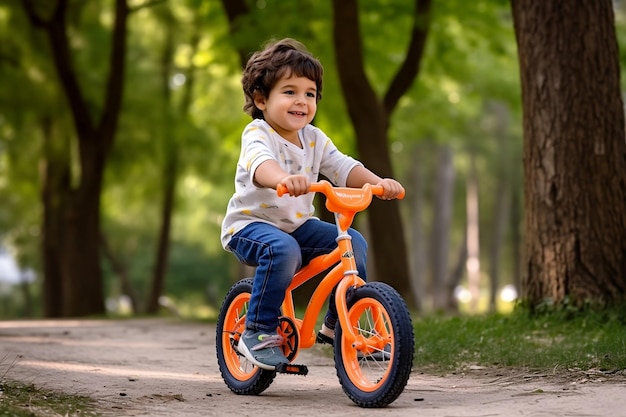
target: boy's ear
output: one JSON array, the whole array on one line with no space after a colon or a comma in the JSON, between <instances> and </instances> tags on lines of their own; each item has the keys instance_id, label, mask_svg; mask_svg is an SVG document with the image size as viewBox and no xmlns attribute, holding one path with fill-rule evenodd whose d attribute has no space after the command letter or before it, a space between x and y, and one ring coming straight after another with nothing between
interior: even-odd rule
<instances>
[{"instance_id":1,"label":"boy's ear","mask_svg":"<svg viewBox=\"0 0 626 417\"><path fill-rule=\"evenodd\" d=\"M261 94L255 93L254 98L254 103L257 108L262 111L264 111L266 108L266 98Z\"/></svg>"}]
</instances>

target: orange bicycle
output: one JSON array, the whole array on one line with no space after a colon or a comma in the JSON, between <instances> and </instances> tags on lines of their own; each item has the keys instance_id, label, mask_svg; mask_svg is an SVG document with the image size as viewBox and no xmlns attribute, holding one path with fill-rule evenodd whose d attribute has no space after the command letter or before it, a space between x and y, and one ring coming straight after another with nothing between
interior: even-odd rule
<instances>
[{"instance_id":1,"label":"orange bicycle","mask_svg":"<svg viewBox=\"0 0 626 417\"><path fill-rule=\"evenodd\" d=\"M315 327L320 313L332 290L336 291L335 301L339 318L335 329L334 348L334 359L339 381L346 395L357 405L363 407L384 407L396 400L405 387L411 372L414 352L414 334L410 314L404 300L394 288L382 282L366 282L358 276L351 241L347 232L356 214L369 207L373 195L382 195L383 187L367 184L361 188L333 187L327 180L310 184L309 192L322 192L326 197L326 207L334 213L338 232L337 247L329 254L318 256L296 273L288 289L283 303L278 332L283 338L282 350L290 363L271 371L256 367L238 352L237 345L245 327L246 314L252 289L252 278L243 279L234 284L227 293L219 312L216 335L217 358L221 374L227 386L237 394L258 395L270 386L278 372L305 375L309 372L306 366L292 363L299 350L312 347L316 341ZM301 318L296 317L292 293L297 287L332 267L316 287ZM286 189L280 185L276 191L280 197Z\"/></svg>"}]
</instances>

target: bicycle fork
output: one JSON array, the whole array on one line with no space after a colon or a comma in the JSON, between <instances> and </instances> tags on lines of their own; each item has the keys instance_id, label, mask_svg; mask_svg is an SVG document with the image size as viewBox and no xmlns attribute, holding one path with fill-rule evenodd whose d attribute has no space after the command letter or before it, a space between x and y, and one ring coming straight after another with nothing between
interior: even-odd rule
<instances>
[{"instance_id":1,"label":"bicycle fork","mask_svg":"<svg viewBox=\"0 0 626 417\"><path fill-rule=\"evenodd\" d=\"M335 217L338 233L337 242L340 252L340 260L344 277L337 286L335 300L337 307L338 318L342 329L343 335L348 343L358 350L366 350L366 345L365 338L357 333L351 323L348 312L348 290L352 287L356 288L365 284L364 280L358 276L358 271L350 236L346 230L352 222L355 213L343 214L335 213Z\"/></svg>"}]
</instances>

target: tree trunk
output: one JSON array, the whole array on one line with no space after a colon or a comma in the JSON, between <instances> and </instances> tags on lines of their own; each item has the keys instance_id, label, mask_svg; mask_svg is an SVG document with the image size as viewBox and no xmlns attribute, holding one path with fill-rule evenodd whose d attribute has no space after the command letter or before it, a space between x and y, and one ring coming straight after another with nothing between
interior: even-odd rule
<instances>
[{"instance_id":1,"label":"tree trunk","mask_svg":"<svg viewBox=\"0 0 626 417\"><path fill-rule=\"evenodd\" d=\"M522 265L524 256L522 248L523 246L523 240L522 231L523 223L521 194L522 194L520 179L516 178L512 185L511 208L511 232L512 252L513 277L512 279L518 298L521 293L521 285Z\"/></svg>"},{"instance_id":2,"label":"tree trunk","mask_svg":"<svg viewBox=\"0 0 626 417\"><path fill-rule=\"evenodd\" d=\"M179 157L178 145L171 146L173 132L170 128L173 124L171 109L171 94L169 84L169 79L173 74L174 34L174 23L169 10L164 16L164 23L166 27L165 39L161 59L161 89L163 96L162 115L167 125L161 141L165 147L162 155L164 159L161 181L161 220L155 253L155 263L149 292L146 304L146 314L156 314L159 310L159 299L163 292L169 257L171 227L177 184ZM189 83L184 88L187 90Z\"/></svg>"},{"instance_id":3,"label":"tree trunk","mask_svg":"<svg viewBox=\"0 0 626 417\"><path fill-rule=\"evenodd\" d=\"M489 310L493 312L497 311L497 299L500 280L500 268L502 253L504 242L504 235L509 216L509 185L505 177L498 176L495 194L494 210L492 221L492 237L489 254L489 280L490 284L489 301Z\"/></svg>"},{"instance_id":4,"label":"tree trunk","mask_svg":"<svg viewBox=\"0 0 626 417\"><path fill-rule=\"evenodd\" d=\"M500 268L505 240L505 236L510 217L511 169L516 165L512 163L511 153L509 145L510 138L506 134L509 119L507 107L500 103L494 102L489 105L490 111L497 119L492 133L496 142L496 158L494 162L495 183L494 204L491 225L492 230L489 254L489 281L490 285L489 298L489 309L492 313L497 311L498 292L500 285Z\"/></svg>"},{"instance_id":5,"label":"tree trunk","mask_svg":"<svg viewBox=\"0 0 626 417\"><path fill-rule=\"evenodd\" d=\"M43 238L43 258L45 281L46 314L65 317L100 314L105 313L102 272L100 266L99 242L100 234L100 196L105 162L114 139L123 91L123 77L126 43L126 23L129 10L125 0L115 0L115 14L109 71L102 114L98 124L94 124L89 105L83 94L73 66L66 20L68 0L57 0L49 17L42 17L38 8L32 0L24 0L22 4L33 25L44 30L49 40L53 60L61 88L64 92L73 120L78 141L79 171L72 179L68 160L47 160L47 172L53 175L67 176L60 181L50 178L44 181L43 199L44 209L44 233L54 234Z\"/></svg>"},{"instance_id":6,"label":"tree trunk","mask_svg":"<svg viewBox=\"0 0 626 417\"><path fill-rule=\"evenodd\" d=\"M409 200L411 204L412 212L410 219L412 248L409 258L411 262L411 284L415 308L419 312L424 310L425 298L425 288L427 265L425 235L423 219L424 195L424 168L420 161L423 160L419 145L414 145L412 156L414 163L412 167L411 186L407 191L410 196Z\"/></svg>"},{"instance_id":7,"label":"tree trunk","mask_svg":"<svg viewBox=\"0 0 626 417\"><path fill-rule=\"evenodd\" d=\"M69 155L68 145L64 139L54 140L53 123L51 119L46 119L42 121L43 143L43 164L41 172L41 200L43 204L42 237L42 250L44 279L43 284L43 293L44 315L51 318L62 317L63 295L63 278L60 261L61 257L59 248L62 244L62 215L63 209L62 205L63 199L56 197L68 189L70 178Z\"/></svg>"},{"instance_id":8,"label":"tree trunk","mask_svg":"<svg viewBox=\"0 0 626 417\"><path fill-rule=\"evenodd\" d=\"M102 164L93 162L91 172L82 171L82 183L92 187L81 186L67 199L62 221L64 232L61 250L61 267L63 279L63 301L62 316L70 317L105 313L100 256L99 238L100 232L100 200L102 177ZM92 150L90 153L93 157L96 152Z\"/></svg>"},{"instance_id":9,"label":"tree trunk","mask_svg":"<svg viewBox=\"0 0 626 417\"><path fill-rule=\"evenodd\" d=\"M456 295L456 289L460 284L463 277L463 274L466 269L468 255L467 236L467 224L464 230L464 235L458 250L458 254L456 263L451 271L450 276L447 282L447 302L446 311L450 313L458 313L459 309L458 301Z\"/></svg>"},{"instance_id":10,"label":"tree trunk","mask_svg":"<svg viewBox=\"0 0 626 417\"><path fill-rule=\"evenodd\" d=\"M434 214L432 232L432 274L433 308L437 311L445 311L448 303L446 280L448 276L449 254L449 240L454 190L454 179L455 175L453 163L452 150L449 145L438 145L438 161L436 169L436 180L434 202Z\"/></svg>"},{"instance_id":11,"label":"tree trunk","mask_svg":"<svg viewBox=\"0 0 626 417\"><path fill-rule=\"evenodd\" d=\"M470 307L470 312L477 312L480 298L481 276L480 267L479 212L479 202L478 181L476 169L475 156L471 150L469 152L470 166L467 178L466 197L467 205L466 209L467 213L467 229L466 233L467 249L467 260L466 264L468 280L468 285L471 296Z\"/></svg>"},{"instance_id":12,"label":"tree trunk","mask_svg":"<svg viewBox=\"0 0 626 417\"><path fill-rule=\"evenodd\" d=\"M579 306L586 302L603 305L624 301L626 294L626 151L623 102L620 93L620 70L612 0L599 0L586 2L513 0L512 5L520 64L524 115L525 223L526 256L523 280L523 294L532 307L548 299L557 303L569 302Z\"/></svg>"},{"instance_id":13,"label":"tree trunk","mask_svg":"<svg viewBox=\"0 0 626 417\"><path fill-rule=\"evenodd\" d=\"M370 169L377 174L384 177L393 177L393 172L387 142L389 119L399 100L411 85L418 73L427 33L430 8L430 0L415 0L414 25L412 29L409 47L405 60L395 76L382 100L377 97L366 76L362 55L357 0L333 0L334 19L333 34L334 48L340 82L357 139L360 160ZM402 223L397 201L374 201L368 213L375 268L374 278L386 281L397 289L408 302L412 301L407 252Z\"/></svg>"},{"instance_id":14,"label":"tree trunk","mask_svg":"<svg viewBox=\"0 0 626 417\"><path fill-rule=\"evenodd\" d=\"M130 301L131 311L133 314L140 311L138 298L129 278L127 263L119 256L115 254L108 243L106 236L102 233L100 241L100 246L104 258L108 259L114 274L118 277L121 293L127 296Z\"/></svg>"},{"instance_id":15,"label":"tree trunk","mask_svg":"<svg viewBox=\"0 0 626 417\"><path fill-rule=\"evenodd\" d=\"M156 314L159 309L159 299L162 294L165 283L165 278L168 264L170 243L171 223L174 207L177 184L178 170L178 152L172 151L167 158L163 178L163 192L161 208L161 225L156 250L154 273L151 285L151 290L147 302L146 314Z\"/></svg>"}]
</instances>

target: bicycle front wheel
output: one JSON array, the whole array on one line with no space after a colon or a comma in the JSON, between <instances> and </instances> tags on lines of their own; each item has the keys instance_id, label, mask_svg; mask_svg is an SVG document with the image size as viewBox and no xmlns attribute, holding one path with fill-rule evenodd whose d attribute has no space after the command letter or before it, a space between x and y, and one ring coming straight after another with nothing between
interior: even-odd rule
<instances>
[{"instance_id":1,"label":"bicycle front wheel","mask_svg":"<svg viewBox=\"0 0 626 417\"><path fill-rule=\"evenodd\" d=\"M276 375L275 371L264 370L255 366L239 353L237 348L241 335L245 329L245 319L252 290L252 279L248 278L240 281L233 285L227 294L219 312L216 334L216 350L218 363L221 374L227 386L235 393L247 395L258 395L270 386Z\"/></svg>"},{"instance_id":2,"label":"bicycle front wheel","mask_svg":"<svg viewBox=\"0 0 626 417\"><path fill-rule=\"evenodd\" d=\"M348 301L348 312L350 325L357 336L357 348L343 337L343 332L338 322L336 330L334 354L338 378L344 391L353 402L361 407L374 408L384 407L396 400L406 385L411 372L414 352L414 334L410 315L406 304L397 291L387 284L380 282L373 282L357 288Z\"/></svg>"}]
</instances>

